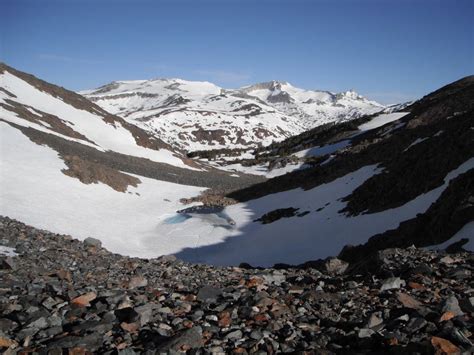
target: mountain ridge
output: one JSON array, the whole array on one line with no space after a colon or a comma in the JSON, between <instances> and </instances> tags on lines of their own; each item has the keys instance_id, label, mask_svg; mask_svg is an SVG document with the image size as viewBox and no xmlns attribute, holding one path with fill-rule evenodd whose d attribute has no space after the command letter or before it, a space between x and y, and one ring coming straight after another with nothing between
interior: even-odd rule
<instances>
[{"instance_id":1,"label":"mountain ridge","mask_svg":"<svg viewBox=\"0 0 474 355\"><path fill-rule=\"evenodd\" d=\"M337 93L299 89L283 81L274 81L259 83L235 89L225 89L209 82L191 81L180 79L161 79L117 81L102 86L96 89L79 92L103 108L150 132L170 144L187 151L226 148L244 148L268 145L274 141L279 141L324 123L349 120L367 113L373 113L383 110L385 106L366 99L352 91Z\"/></svg>"}]
</instances>

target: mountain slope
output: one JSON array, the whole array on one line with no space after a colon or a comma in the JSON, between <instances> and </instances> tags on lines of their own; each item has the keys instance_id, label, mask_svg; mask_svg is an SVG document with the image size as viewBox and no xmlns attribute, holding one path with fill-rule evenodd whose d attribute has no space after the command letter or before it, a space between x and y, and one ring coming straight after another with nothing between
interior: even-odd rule
<instances>
[{"instance_id":1,"label":"mountain slope","mask_svg":"<svg viewBox=\"0 0 474 355\"><path fill-rule=\"evenodd\" d=\"M242 148L250 146L267 145L275 141L279 141L313 127L329 122L343 121L382 110L383 106L360 96L354 92L336 94L320 91L307 91L296 88L287 83L273 82L259 84L235 90L226 90L207 82L192 82L179 79L156 79L154 80L122 81L114 82L94 90L88 90L81 93L108 111L121 116L129 122L136 124L168 143L188 151L224 148Z\"/></svg>"},{"instance_id":2,"label":"mountain slope","mask_svg":"<svg viewBox=\"0 0 474 355\"><path fill-rule=\"evenodd\" d=\"M228 207L238 209L240 205L254 212L247 222L243 238L232 238L222 245L193 250L194 254L215 263L237 257L234 250L244 251L249 262L259 265L266 260L268 265L274 254L292 264L307 258L334 255L347 244L355 245L369 243L359 248L346 248L341 256L352 261L362 258L370 252L387 247L425 246L442 243L452 238L456 240L456 233L474 219L472 175L474 170L474 77L467 77L430 94L407 108L410 113L392 122L342 138L347 143L341 148L319 154L312 167L287 174L228 195L241 203ZM330 131L335 139L347 130L343 128L320 132L313 137L313 144L324 146ZM300 140L296 140L296 146L285 147L289 151L300 149ZM329 146L337 146L341 141L336 139ZM185 252L184 257L192 257Z\"/></svg>"},{"instance_id":3,"label":"mountain slope","mask_svg":"<svg viewBox=\"0 0 474 355\"><path fill-rule=\"evenodd\" d=\"M221 264L243 259L253 265L270 265L275 260L296 265L303 261L337 254L344 248L341 257L352 262L358 261L377 250L389 247L426 246L459 241L467 234L461 231L474 221L474 192L472 184L474 169L474 84L471 76L444 87L403 109L410 113L376 115L347 123L320 128L258 151L260 155L255 160L290 158L296 155L309 160L306 168L282 175L226 196L239 202L224 209L243 228L240 236L229 238L223 243L201 248L185 250L178 255L185 259ZM472 248L472 242L467 241L467 246ZM361 246L343 248L348 245Z\"/></svg>"},{"instance_id":4,"label":"mountain slope","mask_svg":"<svg viewBox=\"0 0 474 355\"><path fill-rule=\"evenodd\" d=\"M0 113L3 120L23 126L60 136L66 139L90 146L102 151L114 151L120 153L144 158L186 168L193 168L183 162L183 157L178 155L170 146L146 132L116 116L110 114L79 95L47 83L25 73L20 72L4 64L0 64L0 81L1 85L0 98Z\"/></svg>"}]
</instances>

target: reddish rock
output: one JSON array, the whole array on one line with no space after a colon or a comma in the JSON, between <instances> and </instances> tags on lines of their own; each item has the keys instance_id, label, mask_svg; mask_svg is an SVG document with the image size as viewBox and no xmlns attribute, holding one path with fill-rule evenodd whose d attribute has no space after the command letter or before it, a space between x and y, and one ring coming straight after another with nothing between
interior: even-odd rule
<instances>
[{"instance_id":1,"label":"reddish rock","mask_svg":"<svg viewBox=\"0 0 474 355\"><path fill-rule=\"evenodd\" d=\"M219 318L218 325L225 328L229 327L232 321L230 313L228 311L224 311L219 314Z\"/></svg>"},{"instance_id":2,"label":"reddish rock","mask_svg":"<svg viewBox=\"0 0 474 355\"><path fill-rule=\"evenodd\" d=\"M182 323L185 328L189 329L193 327L194 323L192 321L188 320L184 320L183 323Z\"/></svg>"},{"instance_id":3,"label":"reddish rock","mask_svg":"<svg viewBox=\"0 0 474 355\"><path fill-rule=\"evenodd\" d=\"M193 294L187 294L184 298L184 300L188 302L192 302L196 300L197 296Z\"/></svg>"},{"instance_id":4,"label":"reddish rock","mask_svg":"<svg viewBox=\"0 0 474 355\"><path fill-rule=\"evenodd\" d=\"M132 289L142 287L146 287L148 284L148 280L142 276L135 276L131 278L130 279L128 283L128 288Z\"/></svg>"},{"instance_id":5,"label":"reddish rock","mask_svg":"<svg viewBox=\"0 0 474 355\"><path fill-rule=\"evenodd\" d=\"M266 323L268 320L268 316L265 314L257 314L254 318L255 321L260 324L262 323Z\"/></svg>"},{"instance_id":6,"label":"reddish rock","mask_svg":"<svg viewBox=\"0 0 474 355\"><path fill-rule=\"evenodd\" d=\"M431 339L431 343L435 350L436 350L435 354L437 355L454 354L461 354L460 349L448 340L438 337L432 337Z\"/></svg>"},{"instance_id":7,"label":"reddish rock","mask_svg":"<svg viewBox=\"0 0 474 355\"><path fill-rule=\"evenodd\" d=\"M85 307L89 306L91 301L92 301L97 297L96 293L92 292L89 292L73 299L71 302L73 304L80 307Z\"/></svg>"},{"instance_id":8,"label":"reddish rock","mask_svg":"<svg viewBox=\"0 0 474 355\"><path fill-rule=\"evenodd\" d=\"M137 332L139 328L139 324L136 322L132 323L128 323L122 322L120 325L122 329L130 333L135 333Z\"/></svg>"},{"instance_id":9,"label":"reddish rock","mask_svg":"<svg viewBox=\"0 0 474 355\"><path fill-rule=\"evenodd\" d=\"M68 354L71 355L81 355L92 354L85 349L85 348L80 347L76 347L68 350Z\"/></svg>"},{"instance_id":10,"label":"reddish rock","mask_svg":"<svg viewBox=\"0 0 474 355\"><path fill-rule=\"evenodd\" d=\"M398 339L394 337L393 337L389 339L388 338L387 344L391 346L395 346L398 345Z\"/></svg>"},{"instance_id":11,"label":"reddish rock","mask_svg":"<svg viewBox=\"0 0 474 355\"><path fill-rule=\"evenodd\" d=\"M7 348L11 346L15 346L18 344L15 341L10 339L6 338L0 336L0 348Z\"/></svg>"},{"instance_id":12,"label":"reddish rock","mask_svg":"<svg viewBox=\"0 0 474 355\"><path fill-rule=\"evenodd\" d=\"M425 290L426 288L422 285L421 284L416 282L410 281L409 283L408 281L408 286L412 289L421 290Z\"/></svg>"},{"instance_id":13,"label":"reddish rock","mask_svg":"<svg viewBox=\"0 0 474 355\"><path fill-rule=\"evenodd\" d=\"M57 277L62 280L67 280L65 281L71 282L72 280L71 273L69 271L62 269L61 269L56 272Z\"/></svg>"},{"instance_id":14,"label":"reddish rock","mask_svg":"<svg viewBox=\"0 0 474 355\"><path fill-rule=\"evenodd\" d=\"M258 277L252 277L247 281L246 285L249 289L250 288L256 287L263 284L264 280L262 278Z\"/></svg>"},{"instance_id":15,"label":"reddish rock","mask_svg":"<svg viewBox=\"0 0 474 355\"><path fill-rule=\"evenodd\" d=\"M455 314L453 312L449 311L448 311L444 313L443 314L440 319L440 322L447 321L455 317Z\"/></svg>"},{"instance_id":16,"label":"reddish rock","mask_svg":"<svg viewBox=\"0 0 474 355\"><path fill-rule=\"evenodd\" d=\"M409 295L401 292L398 292L397 294L397 298L403 305L404 306L408 308L417 309L421 307L422 305L422 303L418 301Z\"/></svg>"}]
</instances>

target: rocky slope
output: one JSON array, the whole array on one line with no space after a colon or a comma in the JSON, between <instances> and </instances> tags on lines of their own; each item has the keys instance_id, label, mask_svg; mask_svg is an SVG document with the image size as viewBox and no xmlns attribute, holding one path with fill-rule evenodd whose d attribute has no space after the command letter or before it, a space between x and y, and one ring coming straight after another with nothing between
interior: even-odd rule
<instances>
[{"instance_id":1,"label":"rocky slope","mask_svg":"<svg viewBox=\"0 0 474 355\"><path fill-rule=\"evenodd\" d=\"M193 82L177 79L156 79L152 80L117 81L94 90L80 92L106 110L122 117L129 122L137 125L170 144L188 151L225 148L244 148L250 146L267 145L328 122L337 122L349 120L365 114L381 111L384 107L376 102L370 101L351 91L337 94L324 91L313 91L296 88L287 83L274 81L232 90L223 89L207 82Z\"/></svg>"},{"instance_id":2,"label":"rocky slope","mask_svg":"<svg viewBox=\"0 0 474 355\"><path fill-rule=\"evenodd\" d=\"M373 354L382 353L454 354L474 352L474 297L473 290L474 254L457 250L452 254L413 248L383 250L370 263L370 272L336 259L329 259L312 268L296 269L249 269L233 267L223 268L184 263L171 256L148 260L115 255L102 248L99 241L90 239L80 242L69 237L38 230L2 216L0 220L0 310L0 348L7 354L34 352L53 354L67 352L74 354L93 352L127 354L157 352L162 353L291 353L303 351L321 354Z\"/></svg>"}]
</instances>

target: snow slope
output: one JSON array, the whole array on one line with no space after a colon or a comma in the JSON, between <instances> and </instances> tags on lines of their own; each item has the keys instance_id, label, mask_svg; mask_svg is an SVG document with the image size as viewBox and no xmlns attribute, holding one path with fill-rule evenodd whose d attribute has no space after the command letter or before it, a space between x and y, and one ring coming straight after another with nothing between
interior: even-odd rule
<instances>
[{"instance_id":1,"label":"snow slope","mask_svg":"<svg viewBox=\"0 0 474 355\"><path fill-rule=\"evenodd\" d=\"M188 151L224 148L239 148L258 145L267 145L275 141L279 141L324 123L347 120L369 113L381 111L384 107L376 102L370 101L353 92L335 94L323 91L309 91L296 88L286 83L272 82L231 90L223 89L207 82L195 82L178 79L155 79L153 80L117 81L94 90L88 90L80 92L109 112L116 114L154 134L165 141Z\"/></svg>"},{"instance_id":2,"label":"snow slope","mask_svg":"<svg viewBox=\"0 0 474 355\"><path fill-rule=\"evenodd\" d=\"M103 241L104 246L115 252L130 255L153 256L173 252L182 247L193 245L193 240L189 241L179 236L163 237L157 229L157 222L160 215L171 213L182 207L178 200L183 197L193 197L205 189L187 186L138 177L142 181L137 188L129 187L128 193L119 193L103 183L86 185L77 180L64 175L60 170L67 167L54 150L44 146L40 146L32 142L18 130L0 121L0 154L2 158L0 164L0 214L21 220L36 227L50 230L54 232L70 234L81 239L92 235ZM153 245L153 237L159 246L152 248L143 241L149 239Z\"/></svg>"},{"instance_id":3,"label":"snow slope","mask_svg":"<svg viewBox=\"0 0 474 355\"><path fill-rule=\"evenodd\" d=\"M183 161L176 153L166 149L154 150L138 145L132 133L118 122L112 124L105 121L103 113L79 109L67 103L59 97L54 96L47 92L41 90L6 70L0 74L0 87L4 90L0 90L0 118L7 121L23 126L30 127L90 146L102 151L108 150L128 155L146 158L151 160L189 169L194 169L187 165ZM55 130L46 122L41 121L42 117L45 113L59 118L63 124L71 128L76 132L84 136L87 140L64 135ZM24 107L42 122L41 124L26 119L17 113L11 102Z\"/></svg>"},{"instance_id":4,"label":"snow slope","mask_svg":"<svg viewBox=\"0 0 474 355\"><path fill-rule=\"evenodd\" d=\"M400 119L408 114L408 112L397 112L393 113L386 113L378 115L373 119L368 122L363 124L358 127L359 130L364 131L377 128L386 124Z\"/></svg>"}]
</instances>

